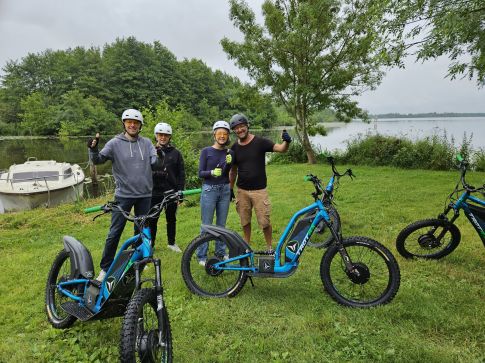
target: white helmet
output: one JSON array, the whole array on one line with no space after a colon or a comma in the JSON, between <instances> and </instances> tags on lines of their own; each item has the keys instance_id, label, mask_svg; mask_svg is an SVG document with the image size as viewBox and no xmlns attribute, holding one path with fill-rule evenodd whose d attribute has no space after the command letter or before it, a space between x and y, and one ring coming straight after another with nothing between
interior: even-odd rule
<instances>
[{"instance_id":1,"label":"white helmet","mask_svg":"<svg viewBox=\"0 0 485 363\"><path fill-rule=\"evenodd\" d=\"M214 131L219 128L223 128L229 131L230 133L230 128L229 124L225 121L221 120L217 121L216 121L213 126L213 131Z\"/></svg>"},{"instance_id":2,"label":"white helmet","mask_svg":"<svg viewBox=\"0 0 485 363\"><path fill-rule=\"evenodd\" d=\"M141 112L135 109L128 109L124 111L121 118L122 120L123 121L127 119L137 120L141 122L141 125L143 125L144 121Z\"/></svg>"},{"instance_id":3,"label":"white helmet","mask_svg":"<svg viewBox=\"0 0 485 363\"><path fill-rule=\"evenodd\" d=\"M167 123L163 123L163 122L157 124L154 129L154 133L155 139L157 133L172 135L172 130L171 126Z\"/></svg>"}]
</instances>

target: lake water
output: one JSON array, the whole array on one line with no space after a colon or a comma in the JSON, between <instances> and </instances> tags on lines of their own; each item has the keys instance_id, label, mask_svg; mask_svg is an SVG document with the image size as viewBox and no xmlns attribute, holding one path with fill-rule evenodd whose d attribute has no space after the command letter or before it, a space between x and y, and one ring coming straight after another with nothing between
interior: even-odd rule
<instances>
[{"instance_id":1,"label":"lake water","mask_svg":"<svg viewBox=\"0 0 485 363\"><path fill-rule=\"evenodd\" d=\"M473 117L468 118L440 118L418 119L385 119L367 124L357 121L349 123L330 123L325 125L328 130L328 135L311 137L311 141L322 148L331 151L336 149L344 150L348 141L360 135L376 133L405 137L413 139L434 135L442 136L445 132L449 140L453 136L457 147L461 142L465 132L468 137L472 136L471 144L475 148L485 148L485 117ZM22 163L29 157L35 157L40 160L51 159L79 164L83 167L87 168L88 154L86 144L87 138L72 138L61 140L56 138L44 139L34 139L20 138L12 139L0 137L0 170L7 169L12 163ZM194 144L199 148L209 145L211 141L211 133L196 133L191 136ZM256 133L277 141L280 137L280 131L273 130ZM98 174L102 175L111 172L111 163L107 162L106 164L98 166ZM89 169L85 169L86 174L89 175ZM102 141L106 142L108 138Z\"/></svg>"},{"instance_id":2,"label":"lake water","mask_svg":"<svg viewBox=\"0 0 485 363\"><path fill-rule=\"evenodd\" d=\"M324 124L328 131L328 136L323 136L319 135L311 138L312 143L330 151L335 150L345 150L347 142L359 136L378 133L384 135L403 137L413 140L435 135L440 136L446 135L449 141L453 136L455 146L461 145L465 133L468 139L472 135L471 145L475 148L485 148L485 117L457 117L455 118L418 118L382 119L369 123L365 123L358 121L354 121L350 123L336 123Z\"/></svg>"}]
</instances>

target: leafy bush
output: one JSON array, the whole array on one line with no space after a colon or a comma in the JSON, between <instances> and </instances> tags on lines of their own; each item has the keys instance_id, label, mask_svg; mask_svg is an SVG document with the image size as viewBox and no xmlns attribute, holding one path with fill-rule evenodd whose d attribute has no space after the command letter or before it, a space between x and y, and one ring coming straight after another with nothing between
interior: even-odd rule
<instances>
[{"instance_id":1,"label":"leafy bush","mask_svg":"<svg viewBox=\"0 0 485 363\"><path fill-rule=\"evenodd\" d=\"M412 168L416 168L419 161L417 151L413 147L411 143L408 143L411 145L403 144L402 146L397 152L394 156L392 160L392 164L397 167L408 169Z\"/></svg>"},{"instance_id":2,"label":"leafy bush","mask_svg":"<svg viewBox=\"0 0 485 363\"><path fill-rule=\"evenodd\" d=\"M296 141L295 141L290 144L289 150L285 153L272 153L268 164L279 164L302 163L307 163L307 155L302 145Z\"/></svg>"},{"instance_id":3,"label":"leafy bush","mask_svg":"<svg viewBox=\"0 0 485 363\"><path fill-rule=\"evenodd\" d=\"M483 149L478 149L480 150L474 152L472 160L473 160L472 167L477 171L485 171L485 150Z\"/></svg>"},{"instance_id":4,"label":"leafy bush","mask_svg":"<svg viewBox=\"0 0 485 363\"><path fill-rule=\"evenodd\" d=\"M19 130L18 129L18 125L13 123L6 123L2 121L0 121L0 135L18 135Z\"/></svg>"},{"instance_id":5,"label":"leafy bush","mask_svg":"<svg viewBox=\"0 0 485 363\"><path fill-rule=\"evenodd\" d=\"M327 131L325 127L323 125L319 124L320 125L312 125L308 127L308 134L311 136L320 135L325 136L327 135Z\"/></svg>"},{"instance_id":6,"label":"leafy bush","mask_svg":"<svg viewBox=\"0 0 485 363\"><path fill-rule=\"evenodd\" d=\"M332 151L331 155L339 162L373 166L391 166L406 169L451 170L456 168L456 157L459 153L467 160L469 160L471 169L479 171L485 171L485 149L474 150L471 143L472 136L467 137L466 133L459 148L455 147L453 138L448 140L446 133L441 136L436 135L415 141L404 138L374 134L360 135L347 143L347 149L343 152ZM307 163L307 155L302 145L296 141L290 144L289 150L285 153L272 153L268 164ZM327 150L322 151L319 147L312 146L316 155L317 163L327 163L326 156L330 154Z\"/></svg>"},{"instance_id":7,"label":"leafy bush","mask_svg":"<svg viewBox=\"0 0 485 363\"><path fill-rule=\"evenodd\" d=\"M268 164L280 164L303 163L307 163L307 156L306 152L301 144L297 141L293 141L290 145L289 150L285 153L272 153ZM327 163L327 157L330 153L326 150L322 151L322 150L319 146L311 145L315 153L317 163ZM335 151L331 153L331 154L334 158L338 160L342 160L342 153Z\"/></svg>"},{"instance_id":8,"label":"leafy bush","mask_svg":"<svg viewBox=\"0 0 485 363\"><path fill-rule=\"evenodd\" d=\"M375 135L360 136L348 142L347 149L343 157L345 161L349 163L382 166L393 166L403 168L420 168L438 170L447 170L452 168L454 164L454 156L456 152L452 142L448 142L445 135L442 137L434 136L419 140L413 142L407 139L402 139L392 136Z\"/></svg>"},{"instance_id":9,"label":"leafy bush","mask_svg":"<svg viewBox=\"0 0 485 363\"><path fill-rule=\"evenodd\" d=\"M424 139L415 141L413 144L418 161L415 167L418 168L433 170L449 170L454 168L455 164L455 157L457 152L453 144L453 141L449 142L445 135L442 137L436 136L428 137Z\"/></svg>"},{"instance_id":10,"label":"leafy bush","mask_svg":"<svg viewBox=\"0 0 485 363\"><path fill-rule=\"evenodd\" d=\"M377 165L393 165L394 158L398 155L398 159L397 162L404 164L409 164L409 161L404 161L404 156L398 154L400 149L404 147L409 147L410 143L406 140L400 139L396 137L385 136L378 134L374 135L361 135L354 139L347 142L347 149L344 155L344 161L347 162L356 164Z\"/></svg>"}]
</instances>

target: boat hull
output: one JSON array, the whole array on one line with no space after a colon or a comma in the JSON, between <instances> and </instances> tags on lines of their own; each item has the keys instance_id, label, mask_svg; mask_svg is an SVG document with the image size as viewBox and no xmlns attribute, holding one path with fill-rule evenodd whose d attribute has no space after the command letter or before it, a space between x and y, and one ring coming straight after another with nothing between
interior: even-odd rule
<instances>
[{"instance_id":1,"label":"boat hull","mask_svg":"<svg viewBox=\"0 0 485 363\"><path fill-rule=\"evenodd\" d=\"M83 196L83 182L63 188L61 188L52 190L29 193L6 193L0 192L0 213L13 212L17 211L28 210L39 207L52 207L63 203L67 203L77 201Z\"/></svg>"}]
</instances>

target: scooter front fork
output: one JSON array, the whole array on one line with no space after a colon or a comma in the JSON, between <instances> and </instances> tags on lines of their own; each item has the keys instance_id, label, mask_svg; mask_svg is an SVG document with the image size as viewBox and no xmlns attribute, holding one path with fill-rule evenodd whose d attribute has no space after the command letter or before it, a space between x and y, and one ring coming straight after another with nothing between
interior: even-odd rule
<instances>
[{"instance_id":1,"label":"scooter front fork","mask_svg":"<svg viewBox=\"0 0 485 363\"><path fill-rule=\"evenodd\" d=\"M459 217L459 213L458 209L454 208L454 204L452 203L450 203L445 209L443 212L438 215L438 219L443 220L449 221L450 223L454 223L455 220ZM448 220L448 216L447 216L450 211L453 211L453 215L450 220L449 218Z\"/></svg>"},{"instance_id":2,"label":"scooter front fork","mask_svg":"<svg viewBox=\"0 0 485 363\"><path fill-rule=\"evenodd\" d=\"M440 215L439 213L438 219L448 221L452 225L459 216L459 212L458 210L454 208L454 204L450 203ZM445 235L448 230L447 228L443 228L443 229L436 238L437 241L441 241L441 240ZM438 228L438 226L436 226L431 229L428 233L433 235L433 237L435 233ZM449 220L447 216L450 211L453 211L453 216Z\"/></svg>"},{"instance_id":3,"label":"scooter front fork","mask_svg":"<svg viewBox=\"0 0 485 363\"><path fill-rule=\"evenodd\" d=\"M167 337L166 336L167 332L165 328L165 319L167 315L164 312L166 308L164 304L163 293L163 288L161 274L161 264L160 259L147 258L141 261L136 262L134 267L135 269L135 285L138 290L141 287L140 266L143 266L147 263L153 263L155 267L155 280L153 282L156 295L156 311L158 323L158 337L160 346L164 346Z\"/></svg>"},{"instance_id":4,"label":"scooter front fork","mask_svg":"<svg viewBox=\"0 0 485 363\"><path fill-rule=\"evenodd\" d=\"M167 336L168 332L165 328L167 324L166 324L165 320L168 315L164 313L167 307L164 304L163 292L163 288L161 274L160 259L154 259L155 273L155 290L156 294L157 308L159 343L160 346L164 346L164 345L167 340Z\"/></svg>"},{"instance_id":5,"label":"scooter front fork","mask_svg":"<svg viewBox=\"0 0 485 363\"><path fill-rule=\"evenodd\" d=\"M338 248L337 246L340 255L343 261L347 272L352 272L354 267L351 259L342 243L338 243Z\"/></svg>"},{"instance_id":6,"label":"scooter front fork","mask_svg":"<svg viewBox=\"0 0 485 363\"><path fill-rule=\"evenodd\" d=\"M160 259L154 259L153 261L155 268L155 288L157 303L157 313L163 309L164 308L163 293L162 281L161 276Z\"/></svg>"}]
</instances>

